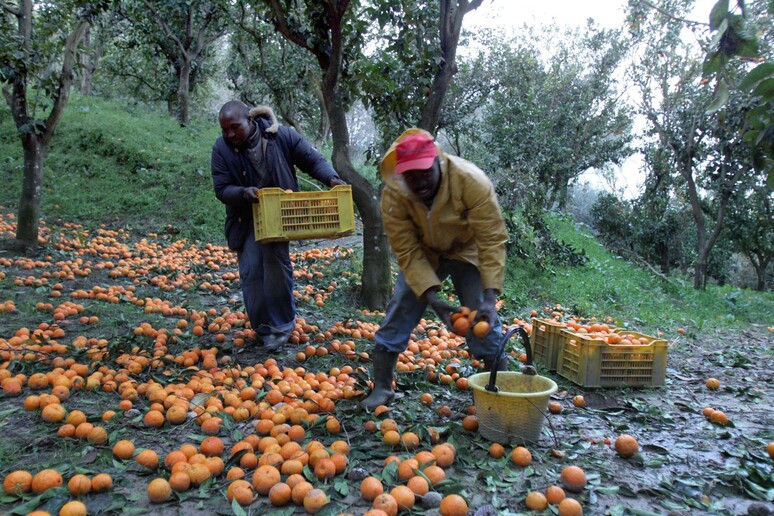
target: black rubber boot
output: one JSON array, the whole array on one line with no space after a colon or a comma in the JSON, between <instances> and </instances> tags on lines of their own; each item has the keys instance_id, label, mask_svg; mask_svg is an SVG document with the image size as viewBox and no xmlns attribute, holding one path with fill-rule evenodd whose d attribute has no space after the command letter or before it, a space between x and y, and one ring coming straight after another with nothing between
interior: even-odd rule
<instances>
[{"instance_id":1,"label":"black rubber boot","mask_svg":"<svg viewBox=\"0 0 774 516\"><path fill-rule=\"evenodd\" d=\"M361 407L369 410L373 410L380 405L385 405L391 402L395 395L392 385L394 377L394 372L397 362L399 353L395 352L391 352L380 346L377 346L372 353L373 363L373 380L374 386L369 396L361 401Z\"/></svg>"}]
</instances>

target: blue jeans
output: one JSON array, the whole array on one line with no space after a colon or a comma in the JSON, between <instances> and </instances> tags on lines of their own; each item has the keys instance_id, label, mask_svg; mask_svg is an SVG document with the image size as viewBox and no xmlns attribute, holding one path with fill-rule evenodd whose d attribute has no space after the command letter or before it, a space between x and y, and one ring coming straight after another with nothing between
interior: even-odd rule
<instances>
[{"instance_id":1,"label":"blue jeans","mask_svg":"<svg viewBox=\"0 0 774 516\"><path fill-rule=\"evenodd\" d=\"M407 348L411 333L419 323L427 308L428 304L423 300L418 299L406 282L402 271L398 276L393 296L388 305L385 318L374 338L375 342L392 352L402 352ZM442 280L451 275L452 282L461 304L473 310L478 308L483 298L483 290L479 270L472 264L456 260L442 259L436 274ZM494 359L501 342L502 324L497 318L492 324L492 330L483 340L473 336L472 332L467 335L466 342L473 356L479 359Z\"/></svg>"},{"instance_id":2,"label":"blue jeans","mask_svg":"<svg viewBox=\"0 0 774 516\"><path fill-rule=\"evenodd\" d=\"M255 241L254 233L251 229L242 249L238 254L238 265L245 309L253 329L260 337L272 334L290 334L295 326L296 311L294 293L293 267L289 255L289 243L283 242L263 244Z\"/></svg>"}]
</instances>

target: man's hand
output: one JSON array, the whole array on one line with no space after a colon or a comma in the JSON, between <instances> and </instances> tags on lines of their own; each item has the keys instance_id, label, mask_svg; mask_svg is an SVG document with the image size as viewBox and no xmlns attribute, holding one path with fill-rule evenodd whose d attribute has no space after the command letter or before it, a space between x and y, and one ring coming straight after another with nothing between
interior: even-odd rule
<instances>
[{"instance_id":1,"label":"man's hand","mask_svg":"<svg viewBox=\"0 0 774 516\"><path fill-rule=\"evenodd\" d=\"M347 184L346 182L339 178L334 178L330 180L330 185L331 188L337 186L342 186Z\"/></svg>"},{"instance_id":2,"label":"man's hand","mask_svg":"<svg viewBox=\"0 0 774 516\"><path fill-rule=\"evenodd\" d=\"M259 203L258 194L259 189L256 187L245 187L243 191L243 198L248 201L254 203Z\"/></svg>"},{"instance_id":3,"label":"man's hand","mask_svg":"<svg viewBox=\"0 0 774 516\"><path fill-rule=\"evenodd\" d=\"M497 291L494 289L485 289L483 295L483 300L479 307L473 325L478 322L484 320L491 324L497 318L496 311Z\"/></svg>"},{"instance_id":4,"label":"man's hand","mask_svg":"<svg viewBox=\"0 0 774 516\"><path fill-rule=\"evenodd\" d=\"M434 290L428 290L424 295L425 299L431 307L436 313L446 327L452 329L451 315L459 310L459 309L443 301L437 296L437 292Z\"/></svg>"}]
</instances>

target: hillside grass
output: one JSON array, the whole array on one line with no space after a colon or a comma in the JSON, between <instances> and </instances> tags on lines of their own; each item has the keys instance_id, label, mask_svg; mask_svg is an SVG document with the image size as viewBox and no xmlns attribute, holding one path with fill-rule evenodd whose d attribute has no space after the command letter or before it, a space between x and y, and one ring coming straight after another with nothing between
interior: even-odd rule
<instances>
[{"instance_id":1,"label":"hillside grass","mask_svg":"<svg viewBox=\"0 0 774 516\"><path fill-rule=\"evenodd\" d=\"M213 194L209 165L211 145L220 132L216 122L199 121L184 129L165 113L148 112L110 101L74 96L66 111L46 159L42 209L43 219L50 223L65 222L80 224L87 228L124 227L139 233L168 233L177 237L223 245L223 207ZM691 333L714 327L737 328L752 324L774 326L774 295L726 286L710 286L704 291L693 290L690 279L673 276L669 282L607 251L588 230L565 216L550 215L550 224L556 237L586 253L589 262L583 267L552 266L546 271L519 260L509 259L504 297L507 313L524 317L532 308L562 306L570 313L582 316L613 317L619 325L647 331L684 327ZM23 162L21 146L7 106L0 107L0 179L4 184L0 197L1 206L16 211L22 182Z\"/></svg>"}]
</instances>

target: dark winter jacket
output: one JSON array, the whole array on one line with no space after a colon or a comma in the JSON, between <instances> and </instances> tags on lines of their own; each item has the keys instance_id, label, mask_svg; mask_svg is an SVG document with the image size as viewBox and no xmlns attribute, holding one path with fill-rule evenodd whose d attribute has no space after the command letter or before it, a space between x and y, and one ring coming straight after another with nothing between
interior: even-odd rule
<instances>
[{"instance_id":1,"label":"dark winter jacket","mask_svg":"<svg viewBox=\"0 0 774 516\"><path fill-rule=\"evenodd\" d=\"M318 150L294 130L278 124L271 107L259 106L250 110L250 116L258 126L266 143L264 158L266 164L267 182L264 186L271 186L295 191L299 190L295 167L327 186L332 179L340 177ZM211 159L211 169L216 197L226 205L225 235L230 249L240 251L249 232L253 225L252 204L243 197L245 187L258 185L245 149L237 149L229 146L221 136L217 138L213 147Z\"/></svg>"}]
</instances>

